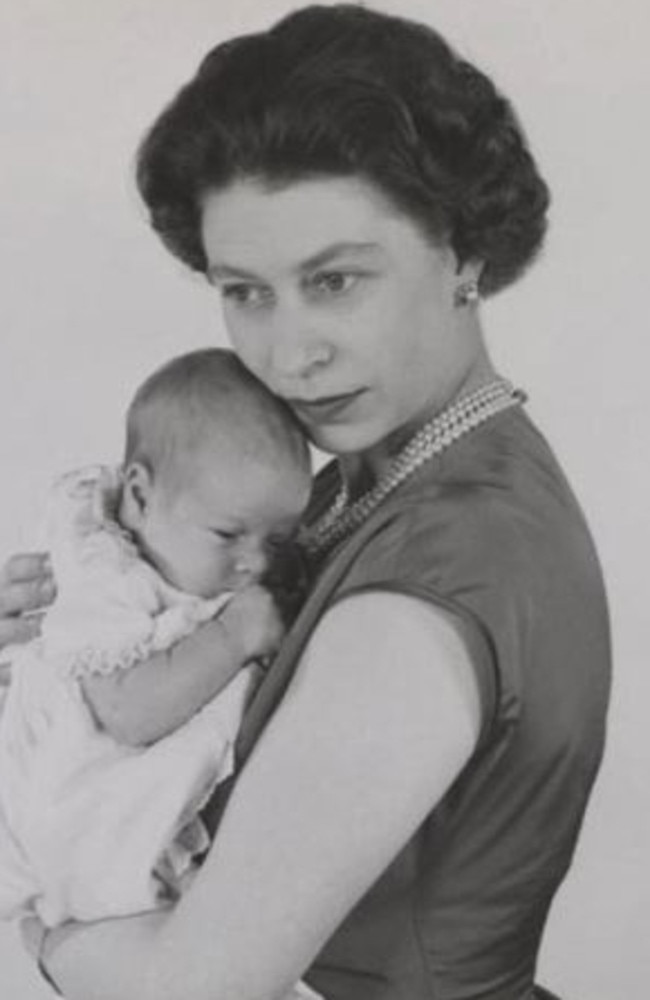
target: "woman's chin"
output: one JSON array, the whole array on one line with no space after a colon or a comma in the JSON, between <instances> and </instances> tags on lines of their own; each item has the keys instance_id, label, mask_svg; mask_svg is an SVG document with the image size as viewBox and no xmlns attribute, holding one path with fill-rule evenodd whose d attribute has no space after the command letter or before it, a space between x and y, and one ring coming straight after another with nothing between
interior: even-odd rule
<instances>
[{"instance_id":1,"label":"woman's chin","mask_svg":"<svg viewBox=\"0 0 650 1000\"><path fill-rule=\"evenodd\" d=\"M342 457L348 455L361 453L376 445L382 436L374 433L367 427L338 424L336 425L312 425L305 428L311 442L316 448L326 453Z\"/></svg>"}]
</instances>

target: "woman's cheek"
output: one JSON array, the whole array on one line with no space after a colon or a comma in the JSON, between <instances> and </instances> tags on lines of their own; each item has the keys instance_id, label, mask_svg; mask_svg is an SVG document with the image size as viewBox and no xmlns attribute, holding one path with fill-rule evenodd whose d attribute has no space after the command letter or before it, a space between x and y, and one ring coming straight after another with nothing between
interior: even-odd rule
<instances>
[{"instance_id":1,"label":"woman's cheek","mask_svg":"<svg viewBox=\"0 0 650 1000\"><path fill-rule=\"evenodd\" d=\"M259 352L259 337L255 338L252 330L240 313L233 307L225 303L223 313L223 320L230 343L234 351L250 370L256 371L256 356Z\"/></svg>"}]
</instances>

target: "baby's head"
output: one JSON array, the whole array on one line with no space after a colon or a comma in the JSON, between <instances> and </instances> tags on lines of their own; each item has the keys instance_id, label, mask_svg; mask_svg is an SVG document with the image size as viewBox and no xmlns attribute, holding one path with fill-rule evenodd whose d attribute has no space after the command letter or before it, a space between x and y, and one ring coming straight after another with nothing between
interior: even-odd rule
<instances>
[{"instance_id":1,"label":"baby's head","mask_svg":"<svg viewBox=\"0 0 650 1000\"><path fill-rule=\"evenodd\" d=\"M148 559L170 583L185 591L207 598L258 580L266 570L272 550L293 536L309 496L311 481L310 458L306 441L289 409L263 386L229 350L205 349L176 358L152 374L137 391L128 412L123 491L119 521L133 533L144 557Z\"/></svg>"}]
</instances>

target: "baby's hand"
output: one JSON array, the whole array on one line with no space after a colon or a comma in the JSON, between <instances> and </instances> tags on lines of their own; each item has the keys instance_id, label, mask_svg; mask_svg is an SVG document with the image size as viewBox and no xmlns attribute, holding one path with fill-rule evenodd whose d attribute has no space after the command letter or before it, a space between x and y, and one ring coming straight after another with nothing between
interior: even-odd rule
<instances>
[{"instance_id":1,"label":"baby's hand","mask_svg":"<svg viewBox=\"0 0 650 1000\"><path fill-rule=\"evenodd\" d=\"M275 655L283 638L285 630L279 612L269 591L258 585L251 585L236 593L229 602L219 617L219 622L227 632L230 640L237 649L243 664L255 660L266 660Z\"/></svg>"}]
</instances>

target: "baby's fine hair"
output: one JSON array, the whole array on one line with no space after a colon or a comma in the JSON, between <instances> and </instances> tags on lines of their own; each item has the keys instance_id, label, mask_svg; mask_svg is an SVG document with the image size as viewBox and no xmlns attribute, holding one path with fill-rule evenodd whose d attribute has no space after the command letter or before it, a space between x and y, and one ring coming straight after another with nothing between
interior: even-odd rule
<instances>
[{"instance_id":1,"label":"baby's fine hair","mask_svg":"<svg viewBox=\"0 0 650 1000\"><path fill-rule=\"evenodd\" d=\"M187 459L203 452L226 446L241 458L275 463L289 462L309 470L310 458L306 439L295 418L284 402L275 396L249 371L232 351L215 348L194 351L175 358L153 372L137 390L127 412L124 466L137 461L144 464L153 476L179 472Z\"/></svg>"}]
</instances>

